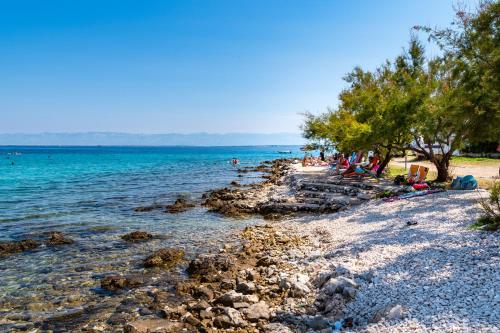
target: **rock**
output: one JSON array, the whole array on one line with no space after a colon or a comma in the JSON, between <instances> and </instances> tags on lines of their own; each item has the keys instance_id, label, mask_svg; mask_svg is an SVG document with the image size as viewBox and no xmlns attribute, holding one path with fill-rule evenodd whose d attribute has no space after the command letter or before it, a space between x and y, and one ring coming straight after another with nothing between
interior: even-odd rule
<instances>
[{"instance_id":1,"label":"rock","mask_svg":"<svg viewBox=\"0 0 500 333\"><path fill-rule=\"evenodd\" d=\"M312 329L318 331L325 329L330 327L330 325L327 319L326 319L322 316L315 316L307 320L306 325Z\"/></svg>"},{"instance_id":2,"label":"rock","mask_svg":"<svg viewBox=\"0 0 500 333\"><path fill-rule=\"evenodd\" d=\"M126 277L126 279L127 287L131 288L140 286L140 285L144 284L144 278L141 276L136 274L134 275L130 275Z\"/></svg>"},{"instance_id":3,"label":"rock","mask_svg":"<svg viewBox=\"0 0 500 333\"><path fill-rule=\"evenodd\" d=\"M236 187L240 187L242 185L236 181L233 181L229 184Z\"/></svg>"},{"instance_id":4,"label":"rock","mask_svg":"<svg viewBox=\"0 0 500 333\"><path fill-rule=\"evenodd\" d=\"M355 288L349 287L347 286L343 288L342 295L345 297L349 299L354 299L356 295L357 291Z\"/></svg>"},{"instance_id":5,"label":"rock","mask_svg":"<svg viewBox=\"0 0 500 333\"><path fill-rule=\"evenodd\" d=\"M36 241L29 239L25 240L23 240L15 242L6 242L0 243L0 255L7 255L18 252L21 252L34 249L38 247L39 245Z\"/></svg>"},{"instance_id":6,"label":"rock","mask_svg":"<svg viewBox=\"0 0 500 333\"><path fill-rule=\"evenodd\" d=\"M372 283L374 279L375 276L374 276L373 272L369 271L369 272L364 273L359 276L362 279L369 283Z\"/></svg>"},{"instance_id":7,"label":"rock","mask_svg":"<svg viewBox=\"0 0 500 333\"><path fill-rule=\"evenodd\" d=\"M185 198L184 197L180 197L173 203L175 204L165 206L167 212L172 213L178 213L186 211L190 208L196 207L195 206L195 204L189 201Z\"/></svg>"},{"instance_id":8,"label":"rock","mask_svg":"<svg viewBox=\"0 0 500 333\"><path fill-rule=\"evenodd\" d=\"M158 204L154 204L150 206L142 206L134 208L134 211L137 212L148 212L159 209L161 209L165 206Z\"/></svg>"},{"instance_id":9,"label":"rock","mask_svg":"<svg viewBox=\"0 0 500 333\"><path fill-rule=\"evenodd\" d=\"M200 312L208 308L210 308L210 304L206 301L204 300L202 300L189 307L189 310L192 311L199 313Z\"/></svg>"},{"instance_id":10,"label":"rock","mask_svg":"<svg viewBox=\"0 0 500 333\"><path fill-rule=\"evenodd\" d=\"M175 307L171 307L167 305L161 310L161 314L164 318L172 320L177 320L181 318L187 313L186 308L184 305L180 305Z\"/></svg>"},{"instance_id":11,"label":"rock","mask_svg":"<svg viewBox=\"0 0 500 333\"><path fill-rule=\"evenodd\" d=\"M251 303L256 303L260 300L259 299L257 295L242 295L241 300L242 302Z\"/></svg>"},{"instance_id":12,"label":"rock","mask_svg":"<svg viewBox=\"0 0 500 333\"><path fill-rule=\"evenodd\" d=\"M349 278L347 278L343 276L339 276L339 277L328 280L324 285L322 289L322 292L329 295L333 295L335 293L342 293L342 292L345 287L358 288L358 287L357 283L353 280Z\"/></svg>"},{"instance_id":13,"label":"rock","mask_svg":"<svg viewBox=\"0 0 500 333\"><path fill-rule=\"evenodd\" d=\"M236 284L234 280L230 279L223 279L220 284L220 288L223 290L227 290L234 289L236 288Z\"/></svg>"},{"instance_id":14,"label":"rock","mask_svg":"<svg viewBox=\"0 0 500 333\"><path fill-rule=\"evenodd\" d=\"M184 256L184 251L171 248L163 248L157 251L156 251L150 256L145 259L144 263L145 267L163 267L168 269L172 268L178 264L182 260Z\"/></svg>"},{"instance_id":15,"label":"rock","mask_svg":"<svg viewBox=\"0 0 500 333\"><path fill-rule=\"evenodd\" d=\"M322 288L325 283L331 278L332 274L331 272L322 272L318 274L314 281L315 286L319 288Z\"/></svg>"},{"instance_id":16,"label":"rock","mask_svg":"<svg viewBox=\"0 0 500 333\"><path fill-rule=\"evenodd\" d=\"M197 327L202 325L201 321L194 317L191 313L188 313L182 317L181 320L186 323L193 326Z\"/></svg>"},{"instance_id":17,"label":"rock","mask_svg":"<svg viewBox=\"0 0 500 333\"><path fill-rule=\"evenodd\" d=\"M215 302L217 304L221 304L227 306L234 306L234 304L239 302L252 303L256 303L259 301L258 296L254 295L244 295L233 290L232 290L217 298Z\"/></svg>"},{"instance_id":18,"label":"rock","mask_svg":"<svg viewBox=\"0 0 500 333\"><path fill-rule=\"evenodd\" d=\"M114 291L125 288L127 286L127 282L125 278L121 276L115 275L110 275L112 276L107 276L102 279L101 282L101 288L112 291Z\"/></svg>"},{"instance_id":19,"label":"rock","mask_svg":"<svg viewBox=\"0 0 500 333\"><path fill-rule=\"evenodd\" d=\"M242 282L237 285L236 291L240 292L244 294L251 294L255 293L256 289L256 287L254 283L252 282Z\"/></svg>"},{"instance_id":20,"label":"rock","mask_svg":"<svg viewBox=\"0 0 500 333\"><path fill-rule=\"evenodd\" d=\"M199 315L201 319L212 319L214 317L214 313L211 310L211 308L207 308L206 310L201 310Z\"/></svg>"},{"instance_id":21,"label":"rock","mask_svg":"<svg viewBox=\"0 0 500 333\"><path fill-rule=\"evenodd\" d=\"M243 312L248 320L252 322L255 322L259 320L259 319L263 319L268 320L270 317L270 311L268 306L265 302L261 301L261 302L256 303L243 310Z\"/></svg>"},{"instance_id":22,"label":"rock","mask_svg":"<svg viewBox=\"0 0 500 333\"><path fill-rule=\"evenodd\" d=\"M260 276L260 274L253 269L249 268L251 269L246 269L244 272L245 278L249 281L257 281Z\"/></svg>"},{"instance_id":23,"label":"rock","mask_svg":"<svg viewBox=\"0 0 500 333\"><path fill-rule=\"evenodd\" d=\"M397 320L401 319L403 313L403 309L401 305L395 305L388 311L387 318L389 320Z\"/></svg>"},{"instance_id":24,"label":"rock","mask_svg":"<svg viewBox=\"0 0 500 333\"><path fill-rule=\"evenodd\" d=\"M51 246L64 245L71 244L75 242L72 239L65 237L63 233L59 232L52 232L51 231L49 240L46 243L47 246Z\"/></svg>"},{"instance_id":25,"label":"rock","mask_svg":"<svg viewBox=\"0 0 500 333\"><path fill-rule=\"evenodd\" d=\"M242 302L242 299L243 295L233 290L232 290L217 298L216 301L217 304L221 304L225 306L233 306L234 303L238 302Z\"/></svg>"},{"instance_id":26,"label":"rock","mask_svg":"<svg viewBox=\"0 0 500 333\"><path fill-rule=\"evenodd\" d=\"M121 238L126 241L130 242L134 242L145 241L149 240L153 238L153 235L144 231L136 231L129 233L122 236Z\"/></svg>"},{"instance_id":27,"label":"rock","mask_svg":"<svg viewBox=\"0 0 500 333\"><path fill-rule=\"evenodd\" d=\"M277 259L273 258L269 256L264 256L257 261L256 266L261 267L267 267L272 265L276 265L278 263Z\"/></svg>"},{"instance_id":28,"label":"rock","mask_svg":"<svg viewBox=\"0 0 500 333\"><path fill-rule=\"evenodd\" d=\"M232 308L226 307L221 309L223 314L217 316L214 320L214 326L220 328L243 327L249 326L248 324L243 318L241 314L238 310Z\"/></svg>"},{"instance_id":29,"label":"rock","mask_svg":"<svg viewBox=\"0 0 500 333\"><path fill-rule=\"evenodd\" d=\"M288 290L291 297L303 297L312 291L311 290L308 285L309 277L304 274L297 274L292 276L288 276L284 275L280 276L279 287L283 290Z\"/></svg>"},{"instance_id":30,"label":"rock","mask_svg":"<svg viewBox=\"0 0 500 333\"><path fill-rule=\"evenodd\" d=\"M234 302L233 304L233 308L238 309L247 308L251 305L249 303L243 302Z\"/></svg>"},{"instance_id":31,"label":"rock","mask_svg":"<svg viewBox=\"0 0 500 333\"><path fill-rule=\"evenodd\" d=\"M144 320L139 320L132 322L127 323L124 327L124 332L127 333L174 333L181 332L184 328L182 324L163 319L148 319Z\"/></svg>"},{"instance_id":32,"label":"rock","mask_svg":"<svg viewBox=\"0 0 500 333\"><path fill-rule=\"evenodd\" d=\"M358 196L356 197L362 200L368 200L372 199L373 196L371 194L364 192L358 192L356 196Z\"/></svg>"},{"instance_id":33,"label":"rock","mask_svg":"<svg viewBox=\"0 0 500 333\"><path fill-rule=\"evenodd\" d=\"M376 323L380 321L384 318L388 320L398 320L402 318L403 313L403 309L401 305L396 305L392 304L387 306L376 311L370 320L371 323Z\"/></svg>"},{"instance_id":34,"label":"rock","mask_svg":"<svg viewBox=\"0 0 500 333\"><path fill-rule=\"evenodd\" d=\"M206 299L204 300L211 301L214 297L214 293L212 290L205 286L199 286L194 289L193 296L197 298Z\"/></svg>"},{"instance_id":35,"label":"rock","mask_svg":"<svg viewBox=\"0 0 500 333\"><path fill-rule=\"evenodd\" d=\"M126 324L131 318L131 315L126 313L115 313L111 315L106 322L111 325L116 326L122 326Z\"/></svg>"},{"instance_id":36,"label":"rock","mask_svg":"<svg viewBox=\"0 0 500 333\"><path fill-rule=\"evenodd\" d=\"M264 333L293 333L293 331L286 326L282 324L278 323L271 323L263 326L263 329Z\"/></svg>"},{"instance_id":37,"label":"rock","mask_svg":"<svg viewBox=\"0 0 500 333\"><path fill-rule=\"evenodd\" d=\"M220 272L224 272L228 271L233 268L234 268L236 261L234 257L226 254L204 254L199 256L195 259L191 261L186 271L193 277L199 277L203 281L210 282L214 280L214 276L218 275Z\"/></svg>"}]
</instances>

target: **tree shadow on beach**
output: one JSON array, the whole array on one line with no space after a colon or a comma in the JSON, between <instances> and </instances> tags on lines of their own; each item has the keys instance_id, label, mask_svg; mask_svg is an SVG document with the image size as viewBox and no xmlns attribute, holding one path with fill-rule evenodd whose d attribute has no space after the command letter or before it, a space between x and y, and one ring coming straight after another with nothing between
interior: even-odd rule
<instances>
[{"instance_id":1,"label":"tree shadow on beach","mask_svg":"<svg viewBox=\"0 0 500 333\"><path fill-rule=\"evenodd\" d=\"M367 225L367 231L360 230L355 241L334 243L330 244L331 250L323 256L334 264L340 264L342 258L366 260L371 264L357 271L358 276L371 272L375 278L371 283L358 278L361 288L355 300L347 306L345 317L353 317L355 324L354 330L366 329L377 312L396 304L402 305L404 312L404 319L429 328L438 321L444 326L450 317L465 330L484 329L494 329L499 322L500 312L495 305L495 299L500 283L498 242L484 241L489 237L498 236L467 230L467 226L478 216L478 209L473 199L446 194L394 203L377 203L366 213L344 212L340 215L332 214L328 218L333 220L337 216L342 216L348 229L352 223L357 227ZM318 217L301 219L302 224L315 221ZM407 225L406 221L416 221L417 225Z\"/></svg>"}]
</instances>

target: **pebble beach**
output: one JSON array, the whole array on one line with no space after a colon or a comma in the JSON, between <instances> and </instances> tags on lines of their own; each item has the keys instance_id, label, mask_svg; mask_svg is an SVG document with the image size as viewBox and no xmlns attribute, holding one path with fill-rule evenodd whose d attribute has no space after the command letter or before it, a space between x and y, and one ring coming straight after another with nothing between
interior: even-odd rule
<instances>
[{"instance_id":1,"label":"pebble beach","mask_svg":"<svg viewBox=\"0 0 500 333\"><path fill-rule=\"evenodd\" d=\"M304 254L304 269L325 274L341 267L349 271L357 285L354 298L346 304L344 318L351 318L355 324L349 331L364 332L498 332L500 325L500 266L498 233L488 233L472 231L468 227L478 218L479 210L477 200L480 195L485 196L485 192L469 191L448 191L423 197L388 203L377 200L344 212L318 218L305 218L294 221L292 229L297 233L312 238L314 244L310 252ZM407 225L407 221L417 221L416 225Z\"/></svg>"}]
</instances>

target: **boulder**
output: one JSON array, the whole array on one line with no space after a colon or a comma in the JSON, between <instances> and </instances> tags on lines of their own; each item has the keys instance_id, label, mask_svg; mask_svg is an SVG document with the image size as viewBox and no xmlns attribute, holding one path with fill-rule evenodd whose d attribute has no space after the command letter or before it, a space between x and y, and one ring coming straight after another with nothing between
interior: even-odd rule
<instances>
[{"instance_id":1,"label":"boulder","mask_svg":"<svg viewBox=\"0 0 500 333\"><path fill-rule=\"evenodd\" d=\"M47 246L51 246L64 245L71 244L75 242L71 239L66 237L63 233L59 232L52 232L51 231L49 240L46 243Z\"/></svg>"},{"instance_id":2,"label":"boulder","mask_svg":"<svg viewBox=\"0 0 500 333\"><path fill-rule=\"evenodd\" d=\"M178 213L186 211L190 208L196 207L195 206L195 204L189 201L185 198L183 197L179 197L173 204L165 206L166 210L166 212L173 213Z\"/></svg>"},{"instance_id":3,"label":"boulder","mask_svg":"<svg viewBox=\"0 0 500 333\"><path fill-rule=\"evenodd\" d=\"M252 282L242 282L237 285L236 291L240 292L244 294L252 294L256 292L256 287L254 283Z\"/></svg>"},{"instance_id":4,"label":"boulder","mask_svg":"<svg viewBox=\"0 0 500 333\"><path fill-rule=\"evenodd\" d=\"M328 295L332 295L336 293L342 293L344 288L347 287L354 288L358 288L358 284L353 280L349 278L342 276L338 276L340 277L332 278L325 283L322 289L322 292Z\"/></svg>"},{"instance_id":5,"label":"boulder","mask_svg":"<svg viewBox=\"0 0 500 333\"><path fill-rule=\"evenodd\" d=\"M288 290L290 297L303 297L312 291L309 286L309 277L304 274L295 274L297 275L289 276L285 275L281 275L279 279L279 287L283 290Z\"/></svg>"},{"instance_id":6,"label":"boulder","mask_svg":"<svg viewBox=\"0 0 500 333\"><path fill-rule=\"evenodd\" d=\"M25 240L23 240L15 242L6 242L0 243L0 255L7 255L18 252L21 252L34 249L38 247L39 245L36 241L29 239Z\"/></svg>"},{"instance_id":7,"label":"boulder","mask_svg":"<svg viewBox=\"0 0 500 333\"><path fill-rule=\"evenodd\" d=\"M243 312L248 320L252 322L255 322L259 320L259 319L263 319L268 320L270 317L270 312L269 307L265 302L261 301L261 302L256 303L243 310Z\"/></svg>"},{"instance_id":8,"label":"boulder","mask_svg":"<svg viewBox=\"0 0 500 333\"><path fill-rule=\"evenodd\" d=\"M199 286L195 288L194 287L193 296L199 299L204 299L208 301L211 301L214 297L214 293L211 289L206 286Z\"/></svg>"},{"instance_id":9,"label":"boulder","mask_svg":"<svg viewBox=\"0 0 500 333\"><path fill-rule=\"evenodd\" d=\"M224 272L228 271L235 266L236 261L234 257L226 254L204 254L199 256L195 259L191 261L186 271L193 277L198 277L204 281L212 281L215 275L219 275L219 272Z\"/></svg>"},{"instance_id":10,"label":"boulder","mask_svg":"<svg viewBox=\"0 0 500 333\"><path fill-rule=\"evenodd\" d=\"M120 237L124 240L130 242L136 242L145 241L149 240L153 238L153 235L144 231L136 231L129 233L122 236Z\"/></svg>"},{"instance_id":11,"label":"boulder","mask_svg":"<svg viewBox=\"0 0 500 333\"><path fill-rule=\"evenodd\" d=\"M178 264L182 260L184 256L184 252L185 251L171 248L163 248L157 251L156 251L151 255L145 259L144 263L145 267L163 267L168 269L172 268Z\"/></svg>"},{"instance_id":12,"label":"boulder","mask_svg":"<svg viewBox=\"0 0 500 333\"><path fill-rule=\"evenodd\" d=\"M216 317L215 316L214 322L214 326L218 328L222 328L226 329L234 327L245 327L249 325L243 318L241 314L238 310L228 307L227 307L217 309L222 313Z\"/></svg>"}]
</instances>

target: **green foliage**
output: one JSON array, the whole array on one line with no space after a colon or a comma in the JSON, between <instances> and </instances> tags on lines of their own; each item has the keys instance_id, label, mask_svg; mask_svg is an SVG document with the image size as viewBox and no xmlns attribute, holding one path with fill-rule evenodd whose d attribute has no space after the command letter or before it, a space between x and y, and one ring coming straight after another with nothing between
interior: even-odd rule
<instances>
[{"instance_id":1,"label":"green foliage","mask_svg":"<svg viewBox=\"0 0 500 333\"><path fill-rule=\"evenodd\" d=\"M500 225L500 182L495 182L491 189L489 198L485 199L481 199L479 202L483 210L483 214L473 226L475 228L479 228L482 230L495 231L499 229Z\"/></svg>"},{"instance_id":2,"label":"green foliage","mask_svg":"<svg viewBox=\"0 0 500 333\"><path fill-rule=\"evenodd\" d=\"M448 178L448 170L453 151L467 144L484 141L498 142L500 138L500 107L499 102L500 72L500 37L499 32L500 2L482 2L476 13L457 12L457 18L451 28L433 29L426 27L416 27L416 29L428 33L429 39L438 43L444 54L436 59L425 59L423 45L412 36L408 49L392 61L388 61L372 72L357 67L343 78L348 85L340 94L338 108L316 116L307 113L303 131L305 137L312 140L326 140L341 151L375 150L384 155L382 169L396 152L408 149L418 152L434 163L438 171L437 180L445 182ZM429 146L438 145L440 153L424 148L424 144Z\"/></svg>"}]
</instances>

